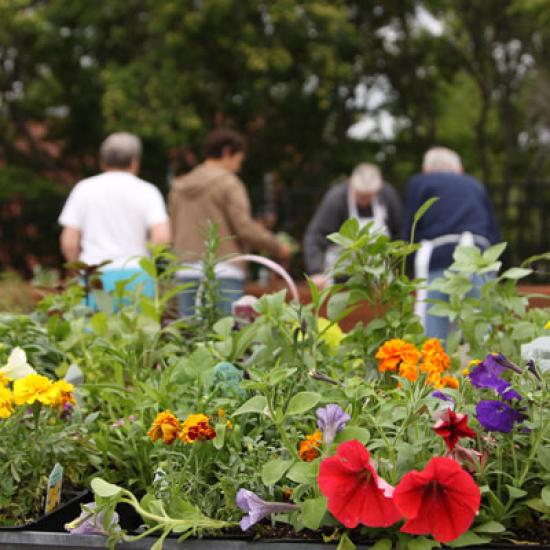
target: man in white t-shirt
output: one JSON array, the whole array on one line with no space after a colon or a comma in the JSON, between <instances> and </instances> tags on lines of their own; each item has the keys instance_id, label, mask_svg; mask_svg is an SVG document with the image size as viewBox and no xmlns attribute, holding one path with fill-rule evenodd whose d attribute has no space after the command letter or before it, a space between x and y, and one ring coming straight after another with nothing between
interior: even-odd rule
<instances>
[{"instance_id":1,"label":"man in white t-shirt","mask_svg":"<svg viewBox=\"0 0 550 550\"><path fill-rule=\"evenodd\" d=\"M148 255L146 243L168 243L170 239L169 222L163 197L155 186L137 177L141 154L141 142L137 136L123 132L117 132L107 137L100 147L100 166L104 173L79 181L70 193L58 221L63 227L60 240L61 250L67 262L79 260L91 265L107 261L111 262L102 269L103 288L108 291L113 290L116 282L137 275L131 286L142 283L147 294L152 292L152 281L139 266L139 258Z\"/></svg>"}]
</instances>

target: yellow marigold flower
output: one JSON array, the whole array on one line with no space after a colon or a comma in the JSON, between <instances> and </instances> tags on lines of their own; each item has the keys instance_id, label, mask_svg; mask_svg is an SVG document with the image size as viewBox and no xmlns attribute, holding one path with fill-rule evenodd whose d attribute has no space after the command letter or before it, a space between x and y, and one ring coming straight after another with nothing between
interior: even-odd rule
<instances>
[{"instance_id":1,"label":"yellow marigold flower","mask_svg":"<svg viewBox=\"0 0 550 550\"><path fill-rule=\"evenodd\" d=\"M48 395L48 391L52 385L52 381L46 377L38 374L30 374L27 376L17 380L13 383L13 388L14 400L17 405L29 404L32 405L37 401L46 405L50 405L50 398Z\"/></svg>"},{"instance_id":2,"label":"yellow marigold flower","mask_svg":"<svg viewBox=\"0 0 550 550\"><path fill-rule=\"evenodd\" d=\"M446 370L450 367L451 362L438 338L432 338L427 340L423 345L422 350L423 361L420 367L421 371L429 373L433 371L442 372Z\"/></svg>"},{"instance_id":3,"label":"yellow marigold flower","mask_svg":"<svg viewBox=\"0 0 550 550\"><path fill-rule=\"evenodd\" d=\"M420 353L416 347L412 344L400 339L393 339L386 342L380 347L375 356L379 363L379 372L394 371L404 363L404 368L411 368L416 367L420 358Z\"/></svg>"},{"instance_id":4,"label":"yellow marigold flower","mask_svg":"<svg viewBox=\"0 0 550 550\"><path fill-rule=\"evenodd\" d=\"M11 391L6 387L0 385L0 418L4 419L9 417L13 412L13 395Z\"/></svg>"},{"instance_id":5,"label":"yellow marigold flower","mask_svg":"<svg viewBox=\"0 0 550 550\"><path fill-rule=\"evenodd\" d=\"M217 412L217 416L221 418L225 417L225 410L223 408L219 408Z\"/></svg>"},{"instance_id":6,"label":"yellow marigold flower","mask_svg":"<svg viewBox=\"0 0 550 550\"><path fill-rule=\"evenodd\" d=\"M227 420L226 423L226 428L230 430L233 429L234 426L231 420Z\"/></svg>"},{"instance_id":7,"label":"yellow marigold flower","mask_svg":"<svg viewBox=\"0 0 550 550\"><path fill-rule=\"evenodd\" d=\"M550 329L550 321L549 321L544 325L544 329Z\"/></svg>"},{"instance_id":8,"label":"yellow marigold flower","mask_svg":"<svg viewBox=\"0 0 550 550\"><path fill-rule=\"evenodd\" d=\"M154 443L160 438L166 444L171 444L176 440L179 435L181 428L179 420L175 417L173 413L168 411L158 413L150 429L147 434Z\"/></svg>"},{"instance_id":9,"label":"yellow marigold flower","mask_svg":"<svg viewBox=\"0 0 550 550\"><path fill-rule=\"evenodd\" d=\"M210 440L216 438L216 433L210 422L210 418L203 414L192 414L187 417L183 423L180 436L179 436L183 443L190 444L203 440Z\"/></svg>"},{"instance_id":10,"label":"yellow marigold flower","mask_svg":"<svg viewBox=\"0 0 550 550\"><path fill-rule=\"evenodd\" d=\"M459 382L457 378L453 376L446 376L441 379L441 386L443 387L447 387L455 389L459 389Z\"/></svg>"},{"instance_id":11,"label":"yellow marigold flower","mask_svg":"<svg viewBox=\"0 0 550 550\"><path fill-rule=\"evenodd\" d=\"M470 371L468 370L470 369L466 368L461 371L463 372L461 372L463 377L464 377L468 376Z\"/></svg>"},{"instance_id":12,"label":"yellow marigold flower","mask_svg":"<svg viewBox=\"0 0 550 550\"><path fill-rule=\"evenodd\" d=\"M307 462L310 462L316 459L320 454L320 449L322 438L322 433L317 430L311 434L306 436L306 439L300 442L299 451L299 455L301 459Z\"/></svg>"},{"instance_id":13,"label":"yellow marigold flower","mask_svg":"<svg viewBox=\"0 0 550 550\"><path fill-rule=\"evenodd\" d=\"M478 359L474 359L470 361L469 360L468 367L470 368L474 367L480 363L481 361Z\"/></svg>"},{"instance_id":14,"label":"yellow marigold flower","mask_svg":"<svg viewBox=\"0 0 550 550\"><path fill-rule=\"evenodd\" d=\"M10 380L10 379L1 372L0 373L0 387L6 387L8 384Z\"/></svg>"},{"instance_id":15,"label":"yellow marigold flower","mask_svg":"<svg viewBox=\"0 0 550 550\"><path fill-rule=\"evenodd\" d=\"M64 380L59 380L51 385L51 386L47 391L44 400L49 406L56 407L62 407L67 404L74 405L77 403L73 395L74 389L74 385Z\"/></svg>"},{"instance_id":16,"label":"yellow marigold flower","mask_svg":"<svg viewBox=\"0 0 550 550\"><path fill-rule=\"evenodd\" d=\"M321 340L326 343L331 353L336 353L345 335L337 323L330 326L331 322L325 318L319 317L317 320L317 329L319 333L322 333L320 337Z\"/></svg>"}]
</instances>

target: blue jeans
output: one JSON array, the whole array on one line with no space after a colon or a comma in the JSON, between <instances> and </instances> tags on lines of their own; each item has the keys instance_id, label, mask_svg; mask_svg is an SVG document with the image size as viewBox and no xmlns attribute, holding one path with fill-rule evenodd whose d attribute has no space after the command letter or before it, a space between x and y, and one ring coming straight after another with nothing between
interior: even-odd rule
<instances>
[{"instance_id":1,"label":"blue jeans","mask_svg":"<svg viewBox=\"0 0 550 550\"><path fill-rule=\"evenodd\" d=\"M429 314L429 310L433 304L428 303L426 318L426 336L430 338L438 338L445 343L451 329L455 329L454 323L451 323L447 317L434 316ZM480 298L480 288L483 283L483 278L475 274L471 280L473 287L466 295L466 297ZM436 290L429 289L427 295L427 299L434 299L449 302L449 295ZM434 279L443 277L445 269L440 269L436 270L430 270L428 278L428 284L431 284Z\"/></svg>"},{"instance_id":2,"label":"blue jeans","mask_svg":"<svg viewBox=\"0 0 550 550\"><path fill-rule=\"evenodd\" d=\"M105 292L113 292L116 287L116 283L135 277L132 281L125 286L125 291L133 291L139 286L141 286L141 294L151 298L154 296L155 288L155 282L147 273L140 268L126 268L122 269L106 269L100 273L100 278ZM88 301L87 305L94 309L98 309L94 299L93 292L91 292ZM126 298L122 300L123 305L129 303L129 300ZM120 304L116 303L115 308L117 310Z\"/></svg>"},{"instance_id":3,"label":"blue jeans","mask_svg":"<svg viewBox=\"0 0 550 550\"><path fill-rule=\"evenodd\" d=\"M217 306L225 315L230 315L232 303L240 298L244 293L244 280L232 278L217 278L218 286L218 295ZM198 289L201 279L197 278L183 278L178 280L178 284L187 283L192 283L193 286L184 290L178 295L179 309L179 313L180 317L189 317L195 315L195 305Z\"/></svg>"}]
</instances>

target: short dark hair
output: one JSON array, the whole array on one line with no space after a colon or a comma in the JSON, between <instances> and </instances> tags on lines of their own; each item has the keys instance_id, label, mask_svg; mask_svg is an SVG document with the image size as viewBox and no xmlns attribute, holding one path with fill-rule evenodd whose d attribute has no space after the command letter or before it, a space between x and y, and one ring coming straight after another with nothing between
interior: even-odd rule
<instances>
[{"instance_id":1,"label":"short dark hair","mask_svg":"<svg viewBox=\"0 0 550 550\"><path fill-rule=\"evenodd\" d=\"M220 159L223 155L224 149L229 151L231 155L245 151L245 140L240 134L232 130L225 128L217 128L209 133L206 137L203 143L203 153L205 158L215 158Z\"/></svg>"}]
</instances>

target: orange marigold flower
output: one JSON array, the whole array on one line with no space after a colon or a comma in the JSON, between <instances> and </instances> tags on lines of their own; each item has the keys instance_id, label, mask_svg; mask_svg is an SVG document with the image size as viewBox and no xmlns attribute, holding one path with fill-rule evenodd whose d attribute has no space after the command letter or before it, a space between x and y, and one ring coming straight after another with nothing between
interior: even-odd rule
<instances>
[{"instance_id":1,"label":"orange marigold flower","mask_svg":"<svg viewBox=\"0 0 550 550\"><path fill-rule=\"evenodd\" d=\"M169 411L165 411L157 414L155 419L150 429L147 434L154 443L160 438L166 444L172 444L176 439L180 433L181 427L179 420L175 417L173 413Z\"/></svg>"},{"instance_id":2,"label":"orange marigold flower","mask_svg":"<svg viewBox=\"0 0 550 550\"><path fill-rule=\"evenodd\" d=\"M459 389L459 382L457 378L453 376L446 376L441 379L441 383L442 387L447 387L455 389Z\"/></svg>"},{"instance_id":3,"label":"orange marigold flower","mask_svg":"<svg viewBox=\"0 0 550 550\"><path fill-rule=\"evenodd\" d=\"M396 371L403 363L405 368L412 368L416 366L420 358L420 353L414 345L401 339L393 339L387 341L380 347L375 356L379 363L379 372L392 371Z\"/></svg>"},{"instance_id":4,"label":"orange marigold flower","mask_svg":"<svg viewBox=\"0 0 550 550\"><path fill-rule=\"evenodd\" d=\"M399 376L413 382L417 380L419 375L418 369L415 365L411 365L408 363L401 363L399 370Z\"/></svg>"},{"instance_id":5,"label":"orange marigold flower","mask_svg":"<svg viewBox=\"0 0 550 550\"><path fill-rule=\"evenodd\" d=\"M307 462L310 462L316 459L320 454L320 449L322 438L321 432L317 430L311 434L306 436L306 439L300 443L299 450L299 455L301 459Z\"/></svg>"},{"instance_id":6,"label":"orange marigold flower","mask_svg":"<svg viewBox=\"0 0 550 550\"><path fill-rule=\"evenodd\" d=\"M203 440L211 440L216 437L216 433L210 422L210 418L203 414L192 414L186 418L182 425L180 437L183 443L190 444Z\"/></svg>"},{"instance_id":7,"label":"orange marigold flower","mask_svg":"<svg viewBox=\"0 0 550 550\"><path fill-rule=\"evenodd\" d=\"M450 359L440 342L438 338L432 338L430 339L426 340L422 348L423 361L420 367L421 371L428 373L435 371L440 372L440 373L446 370L450 367L451 363Z\"/></svg>"}]
</instances>

